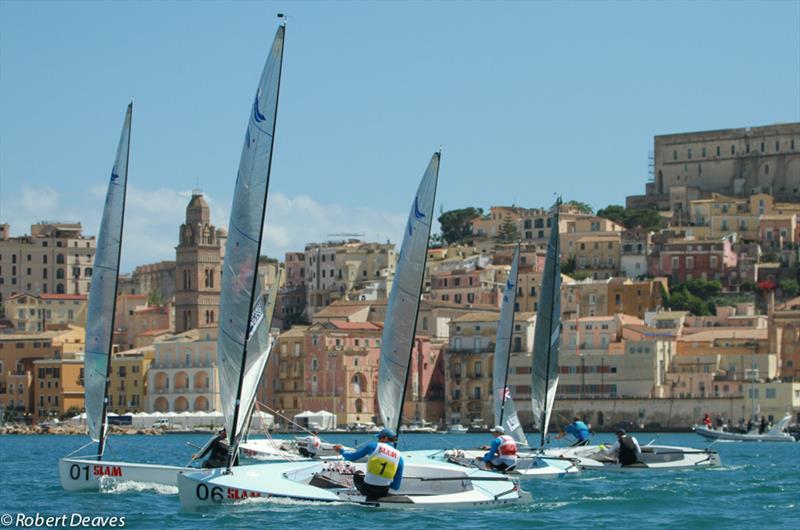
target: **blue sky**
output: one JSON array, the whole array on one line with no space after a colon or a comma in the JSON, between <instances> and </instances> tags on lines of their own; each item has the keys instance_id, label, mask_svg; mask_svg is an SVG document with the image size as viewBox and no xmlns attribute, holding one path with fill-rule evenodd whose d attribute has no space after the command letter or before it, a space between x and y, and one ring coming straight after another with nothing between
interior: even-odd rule
<instances>
[{"instance_id":1,"label":"blue sky","mask_svg":"<svg viewBox=\"0 0 800 530\"><path fill-rule=\"evenodd\" d=\"M0 1L0 219L20 235L36 219L80 220L94 234L126 104L134 99L129 201L122 268L174 257L174 247L190 189L199 185L209 197L214 223L226 225L245 126L254 90L277 24L275 12L288 12L289 19L264 251L274 256L337 232L364 232L368 238L398 240L417 184L433 151L444 146L437 203L446 209L514 203L528 207L548 205L556 191L599 208L643 191L654 134L800 121L800 2L309 2L16 2Z\"/></svg>"}]
</instances>

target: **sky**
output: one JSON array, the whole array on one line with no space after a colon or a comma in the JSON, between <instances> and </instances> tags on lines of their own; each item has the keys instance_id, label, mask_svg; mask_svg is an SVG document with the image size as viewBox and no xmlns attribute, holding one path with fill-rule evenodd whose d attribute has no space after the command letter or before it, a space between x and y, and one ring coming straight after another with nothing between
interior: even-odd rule
<instances>
[{"instance_id":1,"label":"sky","mask_svg":"<svg viewBox=\"0 0 800 530\"><path fill-rule=\"evenodd\" d=\"M399 242L417 185L434 150L443 149L436 210L497 205L548 206L557 194L598 207L624 203L625 196L644 193L654 135L800 121L800 1L667 2L145 2L0 1L0 222L10 223L13 236L29 232L29 224L41 220L81 221L87 234L96 234L126 104L135 101L122 270L173 257L191 189L203 189L217 226L227 225L241 148L253 95L282 11L289 16L263 252L275 257L338 233L362 233L370 240Z\"/></svg>"}]
</instances>

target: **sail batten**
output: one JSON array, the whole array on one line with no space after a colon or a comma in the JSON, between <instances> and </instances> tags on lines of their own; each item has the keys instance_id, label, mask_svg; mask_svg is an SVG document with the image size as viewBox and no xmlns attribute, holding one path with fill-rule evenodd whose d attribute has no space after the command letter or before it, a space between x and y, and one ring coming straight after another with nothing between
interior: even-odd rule
<instances>
[{"instance_id":1,"label":"sail batten","mask_svg":"<svg viewBox=\"0 0 800 530\"><path fill-rule=\"evenodd\" d=\"M551 230L548 243L534 334L534 352L532 362L532 408L534 424L541 432L541 444L544 445L549 423L550 416L558 382L558 360L560 333L560 285L561 287L559 236L559 212L561 201L557 200L551 220Z\"/></svg>"},{"instance_id":2,"label":"sail batten","mask_svg":"<svg viewBox=\"0 0 800 530\"><path fill-rule=\"evenodd\" d=\"M381 343L381 357L378 385L378 400L381 418L384 426L398 430L401 424L404 392L407 382L416 323L433 214L440 162L440 152L432 156L418 188L409 217L399 255L393 284L388 303Z\"/></svg>"},{"instance_id":3,"label":"sail batten","mask_svg":"<svg viewBox=\"0 0 800 530\"><path fill-rule=\"evenodd\" d=\"M241 410L240 403L250 404L260 379L265 355L269 353L268 345L252 344L260 336L255 332L263 320L263 302L257 294L257 272L272 156L282 62L285 27L279 26L263 70L249 116L236 182L231 212L222 279L218 344L221 402L227 430L234 446L248 417L247 410Z\"/></svg>"},{"instance_id":4,"label":"sail batten","mask_svg":"<svg viewBox=\"0 0 800 530\"><path fill-rule=\"evenodd\" d=\"M105 420L107 384L109 371L117 285L121 248L126 188L127 184L132 108L131 103L127 109L108 186L103 214L98 234L87 313L84 364L84 381L85 403L88 431L92 440L101 443L98 455L102 456Z\"/></svg>"},{"instance_id":5,"label":"sail batten","mask_svg":"<svg viewBox=\"0 0 800 530\"><path fill-rule=\"evenodd\" d=\"M496 336L493 366L493 397L495 424L500 426L519 443L527 445L527 440L519 420L508 384L508 375L514 323L514 312L516 301L518 270L520 250L519 244L514 252L511 269L504 290Z\"/></svg>"}]
</instances>

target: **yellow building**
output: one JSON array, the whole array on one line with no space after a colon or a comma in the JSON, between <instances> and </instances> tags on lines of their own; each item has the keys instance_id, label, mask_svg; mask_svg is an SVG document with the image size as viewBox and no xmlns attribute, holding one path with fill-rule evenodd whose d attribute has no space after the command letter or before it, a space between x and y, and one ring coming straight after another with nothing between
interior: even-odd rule
<instances>
[{"instance_id":1,"label":"yellow building","mask_svg":"<svg viewBox=\"0 0 800 530\"><path fill-rule=\"evenodd\" d=\"M475 311L455 318L450 323L450 340L445 352L445 379L446 423L451 424L491 423L493 418L492 385L494 353L499 312ZM516 313L511 349L512 353L524 354L532 349L535 316L531 313Z\"/></svg>"},{"instance_id":2,"label":"yellow building","mask_svg":"<svg viewBox=\"0 0 800 530\"><path fill-rule=\"evenodd\" d=\"M72 359L46 359L34 361L33 408L33 415L37 420L41 421L51 418L63 418L71 408L76 413L84 409L83 366L84 361L81 357Z\"/></svg>"},{"instance_id":3,"label":"yellow building","mask_svg":"<svg viewBox=\"0 0 800 530\"><path fill-rule=\"evenodd\" d=\"M589 274L592 279L605 279L618 275L621 263L621 232L607 232L582 236L575 240L571 255L575 257L576 272Z\"/></svg>"},{"instance_id":4,"label":"yellow building","mask_svg":"<svg viewBox=\"0 0 800 530\"><path fill-rule=\"evenodd\" d=\"M146 411L147 401L147 373L154 358L154 352L153 347L121 352L112 356L109 391L109 401L108 410L117 414L134 413Z\"/></svg>"}]
</instances>

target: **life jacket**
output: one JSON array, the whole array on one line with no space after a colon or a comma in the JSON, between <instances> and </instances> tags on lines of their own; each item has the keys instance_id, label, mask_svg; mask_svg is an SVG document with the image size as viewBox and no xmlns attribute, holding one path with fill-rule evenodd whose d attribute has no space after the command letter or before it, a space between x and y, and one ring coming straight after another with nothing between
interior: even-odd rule
<instances>
[{"instance_id":1,"label":"life jacket","mask_svg":"<svg viewBox=\"0 0 800 530\"><path fill-rule=\"evenodd\" d=\"M389 444L379 442L374 450L369 456L367 462L367 471L365 475L365 483L374 486L388 486L392 483L397 472L401 457L400 452Z\"/></svg>"},{"instance_id":2,"label":"life jacket","mask_svg":"<svg viewBox=\"0 0 800 530\"><path fill-rule=\"evenodd\" d=\"M636 446L631 436L625 435L619 439L619 446L618 460L623 466L633 464L639 462Z\"/></svg>"},{"instance_id":3,"label":"life jacket","mask_svg":"<svg viewBox=\"0 0 800 530\"><path fill-rule=\"evenodd\" d=\"M517 447L516 443L512 437L508 435L502 435L499 437L501 442L498 448L498 452L499 456L516 456L517 452Z\"/></svg>"},{"instance_id":4,"label":"life jacket","mask_svg":"<svg viewBox=\"0 0 800 530\"><path fill-rule=\"evenodd\" d=\"M212 445L209 457L207 462L210 467L226 467L230 456L230 447L226 439L220 439Z\"/></svg>"}]
</instances>

